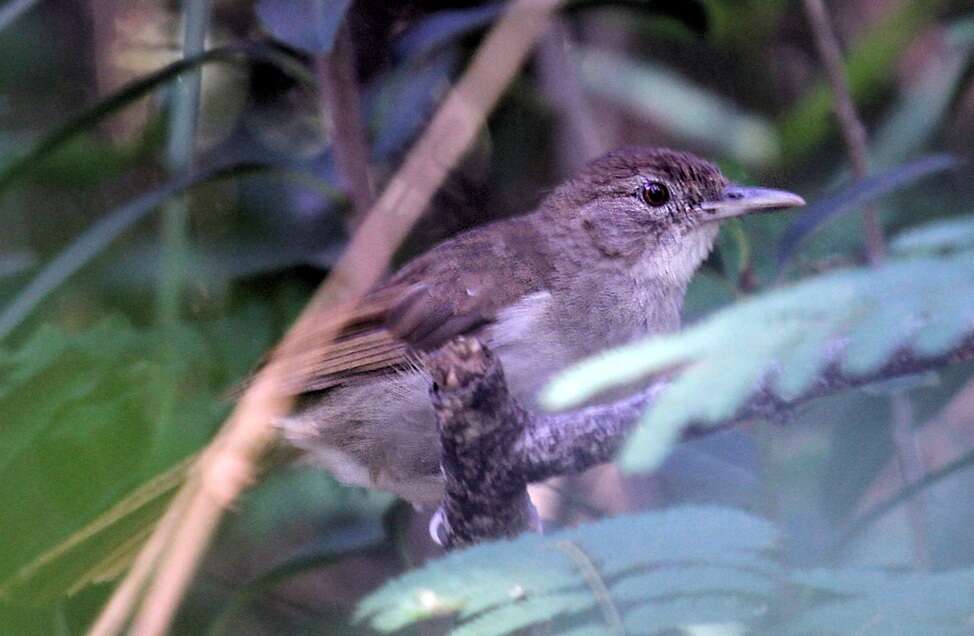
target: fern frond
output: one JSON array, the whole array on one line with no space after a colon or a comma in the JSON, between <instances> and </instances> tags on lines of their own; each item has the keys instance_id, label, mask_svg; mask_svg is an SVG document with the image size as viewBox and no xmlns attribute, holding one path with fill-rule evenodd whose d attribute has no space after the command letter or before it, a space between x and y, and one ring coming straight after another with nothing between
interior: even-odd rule
<instances>
[{"instance_id":1,"label":"fern frond","mask_svg":"<svg viewBox=\"0 0 974 636\"><path fill-rule=\"evenodd\" d=\"M808 636L822 634L927 634L950 635L970 634L971 619L974 614L974 570L961 570L931 574L896 574L865 570L816 570L807 572L796 572L791 577L792 583L829 594L828 599L814 605L781 627L780 633Z\"/></svg>"},{"instance_id":2,"label":"fern frond","mask_svg":"<svg viewBox=\"0 0 974 636\"><path fill-rule=\"evenodd\" d=\"M739 511L707 507L690 507L616 518L544 536L528 535L512 541L483 544L450 555L390 582L362 601L357 611L357 620L368 620L374 628L389 632L436 616L451 615L458 621L457 634L503 634L565 615L577 618L571 628L599 628L603 634L621 628L618 612L624 625L630 624L629 612L644 612L648 601L657 611L655 620L672 629L695 619L688 608L697 608L711 622L739 621L740 615L755 616L776 584L781 572L769 556L778 535L767 522ZM601 583L593 585L593 575Z\"/></svg>"}]
</instances>

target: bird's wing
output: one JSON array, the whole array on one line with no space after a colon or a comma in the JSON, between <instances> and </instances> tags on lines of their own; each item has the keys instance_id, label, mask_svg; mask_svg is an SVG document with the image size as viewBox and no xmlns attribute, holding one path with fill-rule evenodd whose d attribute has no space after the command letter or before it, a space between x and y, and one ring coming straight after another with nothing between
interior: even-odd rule
<instances>
[{"instance_id":1,"label":"bird's wing","mask_svg":"<svg viewBox=\"0 0 974 636\"><path fill-rule=\"evenodd\" d=\"M389 309L406 290L397 287L381 288L372 292L356 304L334 307L314 321L304 332L294 334L287 348L275 352L275 357L283 362L287 370L285 392L292 395L323 390L342 384L357 376L400 368L410 363L410 348L407 342L398 339L385 327L386 315Z\"/></svg>"},{"instance_id":2,"label":"bird's wing","mask_svg":"<svg viewBox=\"0 0 974 636\"><path fill-rule=\"evenodd\" d=\"M287 392L294 394L325 390L364 376L399 370L416 364L421 353L435 348L459 335L475 333L494 320L499 310L542 288L544 272L536 255L525 248L524 239L530 231L510 232L517 240L505 240L502 234L473 230L433 249L408 264L387 282L374 290L355 306L335 309L314 324L314 332L320 334L336 334L333 341L305 335L307 345L291 349Z\"/></svg>"}]
</instances>

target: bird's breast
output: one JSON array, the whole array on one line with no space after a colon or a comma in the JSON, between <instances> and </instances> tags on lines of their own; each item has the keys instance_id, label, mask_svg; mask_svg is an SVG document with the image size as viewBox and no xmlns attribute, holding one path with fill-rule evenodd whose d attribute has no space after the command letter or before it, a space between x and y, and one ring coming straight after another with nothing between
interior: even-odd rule
<instances>
[{"instance_id":1,"label":"bird's breast","mask_svg":"<svg viewBox=\"0 0 974 636\"><path fill-rule=\"evenodd\" d=\"M610 348L628 343L651 334L674 329L678 326L682 291L674 298L672 293L658 284L643 285L630 278L607 285L594 283L583 286L576 285L570 293L549 291L532 294L499 312L496 320L485 335L488 344L500 358L512 393L527 404L533 404L537 394L556 373L585 358Z\"/></svg>"}]
</instances>

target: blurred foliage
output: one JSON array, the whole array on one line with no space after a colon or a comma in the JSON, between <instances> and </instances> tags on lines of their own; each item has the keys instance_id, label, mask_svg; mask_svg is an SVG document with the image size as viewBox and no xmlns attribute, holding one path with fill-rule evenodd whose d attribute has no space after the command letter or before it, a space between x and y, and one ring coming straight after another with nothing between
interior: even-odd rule
<instances>
[{"instance_id":1,"label":"blurred foliage","mask_svg":"<svg viewBox=\"0 0 974 636\"><path fill-rule=\"evenodd\" d=\"M11 533L0 552L0 572L15 572L47 547L63 541L139 483L197 450L210 436L230 406L220 395L256 362L275 334L266 308L254 303L215 321L168 330L138 330L121 318L110 319L76 335L45 325L15 350L0 353L0 408L4 414L0 476L19 487L2 489L0 501L9 507L3 521ZM153 484L145 518L129 520L112 543L95 547L86 561L101 562L105 551L153 522L152 513L172 489ZM54 578L29 591L34 603L73 588L81 573L63 564L45 576ZM179 412L172 427L159 428L160 397L157 387L166 377L177 377ZM229 336L241 339L240 346L227 347Z\"/></svg>"},{"instance_id":2,"label":"blurred foliage","mask_svg":"<svg viewBox=\"0 0 974 636\"><path fill-rule=\"evenodd\" d=\"M654 632L678 627L687 633L950 633L974 612L969 568L974 561L968 454L974 437L937 429L972 379L970 364L942 369L932 376L830 396L792 415L789 427L755 427L666 451L687 420L720 418L747 397L754 379L774 367L778 388L798 393L820 366L823 344L837 336L848 339L842 362L852 372L876 368L898 347L940 352L972 328L974 229L972 65L974 18L961 0L829 2L843 47L850 86L871 135L872 179L850 186L827 86L798 2L779 0L572 0L564 8L566 66L556 76L577 78L582 117L606 147L634 143L674 145L709 155L733 180L788 187L813 203L798 215L763 215L726 225L713 255L687 291L685 333L615 352L567 377L558 395L562 405L681 360L698 362L679 377L629 446L629 462L661 465L652 482L630 479L643 504L677 507L456 553L392 580L359 605L360 598L428 555L425 531L387 497L350 489L309 468L279 471L247 496L226 524L178 620L176 633L353 633L369 624L388 630L446 614L459 633L498 633L550 621L552 633ZM343 247L353 225L334 157L328 96L318 91L318 65L345 23L353 41L374 182L386 182L505 3L467 0L209 2L208 51L181 59L180 3L130 2L7 3L0 11L0 343L0 623L5 634L78 633L85 628L178 482L188 458L204 446L229 408L235 390L291 321ZM527 210L585 159L564 116L535 63L513 84L470 154L452 175L399 257L404 260L457 230ZM908 395L918 432L939 441L922 454L936 478L898 499L883 470L895 461L889 393ZM172 174L165 159L175 84L201 69L202 92L190 174ZM172 248L153 215L178 199L186 204L187 257L178 323L163 321L153 299L174 274L160 265ZM859 210L866 201L877 205L890 235L890 260L879 269L864 269ZM903 513L922 497L932 572L904 573L916 560L916 539ZM892 488L885 512L859 528L854 521ZM619 502L589 501L579 492L588 517ZM852 527L859 541L835 550Z\"/></svg>"},{"instance_id":3,"label":"blurred foliage","mask_svg":"<svg viewBox=\"0 0 974 636\"><path fill-rule=\"evenodd\" d=\"M583 82L595 94L604 96L611 102L619 103L636 113L660 124L673 134L711 152L715 152L746 165L766 165L777 160L780 150L770 123L764 118L742 112L711 93L696 86L664 69L648 64L634 64L624 57L601 51L582 51L579 63L579 73Z\"/></svg>"},{"instance_id":4,"label":"blurred foliage","mask_svg":"<svg viewBox=\"0 0 974 636\"><path fill-rule=\"evenodd\" d=\"M359 604L357 617L386 633L433 618L453 617L452 634L498 636L549 622L553 634L668 633L674 629L685 633L830 635L835 634L967 634L969 626L974 570L957 570L931 575L848 569L828 570L781 569L774 556L779 533L765 521L732 509L681 507L665 511L612 519L549 535L522 537L514 541L481 545L452 554L385 584Z\"/></svg>"},{"instance_id":5,"label":"blurred foliage","mask_svg":"<svg viewBox=\"0 0 974 636\"><path fill-rule=\"evenodd\" d=\"M480 545L447 556L391 582L361 602L357 615L382 631L393 631L411 623L438 616L455 615L460 622L453 634L505 634L549 619L564 618L554 633L570 628L601 628L604 633L653 633L695 622L728 622L759 614L777 584L778 570L769 555L777 538L774 529L761 520L738 511L709 508L680 508L669 511L613 519L543 536L525 536L509 542Z\"/></svg>"},{"instance_id":6,"label":"blurred foliage","mask_svg":"<svg viewBox=\"0 0 974 636\"><path fill-rule=\"evenodd\" d=\"M310 0L294 3L283 0L259 0L255 8L256 14L267 31L277 39L297 49L313 55L328 54L333 48L336 35L352 0Z\"/></svg>"},{"instance_id":7,"label":"blurred foliage","mask_svg":"<svg viewBox=\"0 0 974 636\"><path fill-rule=\"evenodd\" d=\"M928 2L903 2L862 36L856 46L850 50L846 64L851 93L857 102L865 102L876 98L892 77L891 71L902 53L903 48L929 23L930 19L945 3L939 0L932 0ZM781 132L785 158L796 158L805 154L824 139L832 130L830 113L832 106L831 94L824 81L811 90L794 106L781 123Z\"/></svg>"}]
</instances>

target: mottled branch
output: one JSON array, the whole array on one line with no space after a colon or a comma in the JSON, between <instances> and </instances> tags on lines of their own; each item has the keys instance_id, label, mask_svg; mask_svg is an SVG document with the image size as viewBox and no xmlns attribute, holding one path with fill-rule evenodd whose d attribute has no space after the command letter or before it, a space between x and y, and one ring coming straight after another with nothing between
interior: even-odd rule
<instances>
[{"instance_id":1,"label":"mottled branch","mask_svg":"<svg viewBox=\"0 0 974 636\"><path fill-rule=\"evenodd\" d=\"M488 539L513 536L532 526L532 511L526 498L526 484L561 475L577 473L611 460L632 429L666 386L660 381L627 398L564 413L553 414L528 412L509 395L499 360L475 340L458 338L431 356L427 364L435 383L431 395L437 418L443 451L442 464L446 485L444 501L437 518L441 522L434 537L445 546L461 545ZM683 439L698 438L755 417L779 417L805 402L852 388L931 370L974 358L974 335L944 355L926 356L905 349L896 353L882 368L864 375L849 374L836 362L827 367L805 393L787 400L775 394L767 381L733 416L719 422L693 422L684 430ZM838 361L841 346L831 354Z\"/></svg>"},{"instance_id":2,"label":"mottled branch","mask_svg":"<svg viewBox=\"0 0 974 636\"><path fill-rule=\"evenodd\" d=\"M515 445L530 420L529 414L508 392L501 365L496 358L475 339L458 337L431 356L428 366L434 382L431 394L441 442L441 466L445 479L445 496L438 515L439 527L433 537L447 548L491 538L516 535L532 526L536 517L527 493L527 481L516 460Z\"/></svg>"}]
</instances>

